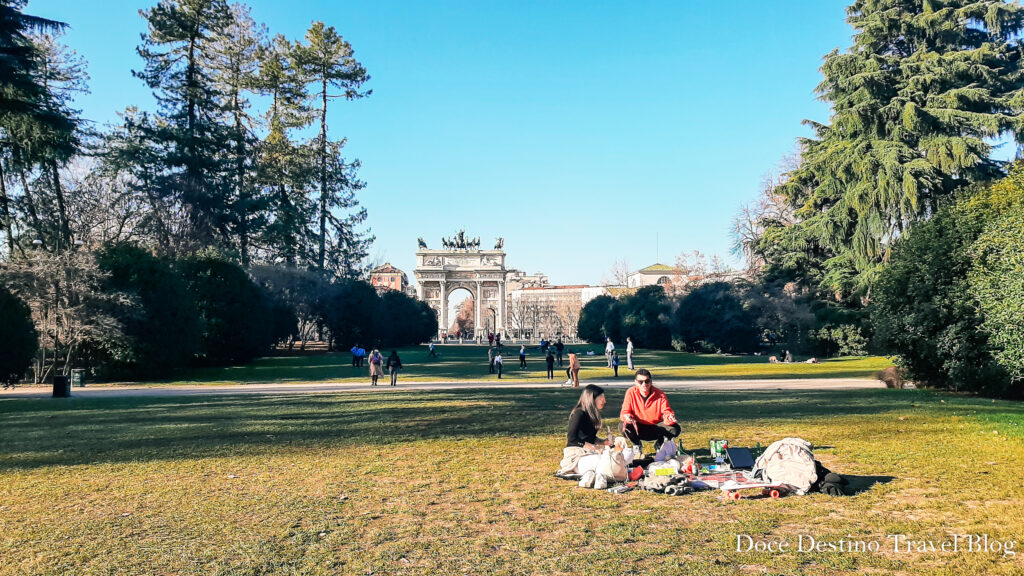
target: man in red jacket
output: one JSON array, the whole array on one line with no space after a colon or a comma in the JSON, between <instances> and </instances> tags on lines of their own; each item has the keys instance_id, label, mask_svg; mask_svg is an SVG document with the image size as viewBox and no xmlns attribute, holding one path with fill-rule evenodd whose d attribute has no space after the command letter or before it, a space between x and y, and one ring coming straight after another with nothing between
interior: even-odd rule
<instances>
[{"instance_id":1,"label":"man in red jacket","mask_svg":"<svg viewBox=\"0 0 1024 576\"><path fill-rule=\"evenodd\" d=\"M681 429L663 391L653 386L652 374L647 369L638 369L635 374L635 385L628 390L625 396L620 414L620 430L631 442L642 446L642 440L654 441L656 451L666 439L667 441L680 435Z\"/></svg>"}]
</instances>

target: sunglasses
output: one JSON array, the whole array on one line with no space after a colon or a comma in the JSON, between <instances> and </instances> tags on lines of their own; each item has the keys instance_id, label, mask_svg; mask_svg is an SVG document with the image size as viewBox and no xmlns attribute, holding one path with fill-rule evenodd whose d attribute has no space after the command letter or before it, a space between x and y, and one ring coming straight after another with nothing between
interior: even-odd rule
<instances>
[{"instance_id":1,"label":"sunglasses","mask_svg":"<svg viewBox=\"0 0 1024 576\"><path fill-rule=\"evenodd\" d=\"M652 383L650 379L636 379L635 382L640 385L648 384Z\"/></svg>"}]
</instances>

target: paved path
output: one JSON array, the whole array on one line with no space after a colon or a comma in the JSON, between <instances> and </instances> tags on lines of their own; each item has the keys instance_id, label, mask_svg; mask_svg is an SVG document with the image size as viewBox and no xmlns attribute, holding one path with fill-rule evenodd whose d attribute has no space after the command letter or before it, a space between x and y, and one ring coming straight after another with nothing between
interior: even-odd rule
<instances>
[{"instance_id":1,"label":"paved path","mask_svg":"<svg viewBox=\"0 0 1024 576\"><path fill-rule=\"evenodd\" d=\"M505 382L481 381L447 382L401 382L394 388L382 384L375 388L366 383L321 383L255 384L195 386L186 385L166 386L155 385L119 386L97 385L71 389L73 398L141 397L193 396L198 395L264 395L414 390L440 390L485 388L556 389L565 387L559 383L512 381ZM666 390L686 391L703 390L721 391L734 390L830 390L884 388L884 384L874 379L858 378L822 378L816 379L706 380L659 380L655 385ZM20 386L13 389L0 390L0 399L17 397L28 398L50 397L53 388L46 386ZM631 384L627 379L586 381L606 387L625 388Z\"/></svg>"}]
</instances>

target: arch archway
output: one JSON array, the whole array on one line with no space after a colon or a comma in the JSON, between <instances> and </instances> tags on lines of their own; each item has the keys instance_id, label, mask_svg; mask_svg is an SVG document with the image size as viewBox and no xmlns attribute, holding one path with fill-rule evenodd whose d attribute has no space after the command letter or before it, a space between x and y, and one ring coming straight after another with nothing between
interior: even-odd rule
<instances>
[{"instance_id":1,"label":"arch archway","mask_svg":"<svg viewBox=\"0 0 1024 576\"><path fill-rule=\"evenodd\" d=\"M448 324L445 328L450 336L462 334L464 338L471 338L475 336L476 329L480 321L476 316L476 309L475 304L476 296L470 288L459 286L448 292L447 299L448 307L447 312Z\"/></svg>"},{"instance_id":2,"label":"arch archway","mask_svg":"<svg viewBox=\"0 0 1024 576\"><path fill-rule=\"evenodd\" d=\"M449 296L457 289L464 288L474 295L474 326L483 328L490 318L491 323L488 331L503 333L506 320L506 282L505 253L500 247L490 250L480 250L478 244L454 243L446 241L444 250L431 250L421 241L421 248L417 253L417 266L414 272L417 282L418 296L435 310L439 319L439 335L450 327L454 319L449 313ZM475 339L486 338L487 331L480 329L475 331Z\"/></svg>"}]
</instances>

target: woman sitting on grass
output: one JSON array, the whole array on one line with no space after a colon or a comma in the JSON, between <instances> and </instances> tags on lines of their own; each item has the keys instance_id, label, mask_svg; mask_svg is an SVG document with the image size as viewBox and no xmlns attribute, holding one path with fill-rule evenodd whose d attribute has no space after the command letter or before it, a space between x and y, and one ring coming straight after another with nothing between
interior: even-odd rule
<instances>
[{"instance_id":1,"label":"woman sitting on grass","mask_svg":"<svg viewBox=\"0 0 1024 576\"><path fill-rule=\"evenodd\" d=\"M563 451L563 458L560 463L559 474L567 474L578 473L583 475L580 481L580 487L593 487L600 450L612 444L612 439L603 439L596 437L602 423L600 412L607 402L602 388L592 384L584 387L579 400L570 414L566 446Z\"/></svg>"}]
</instances>

